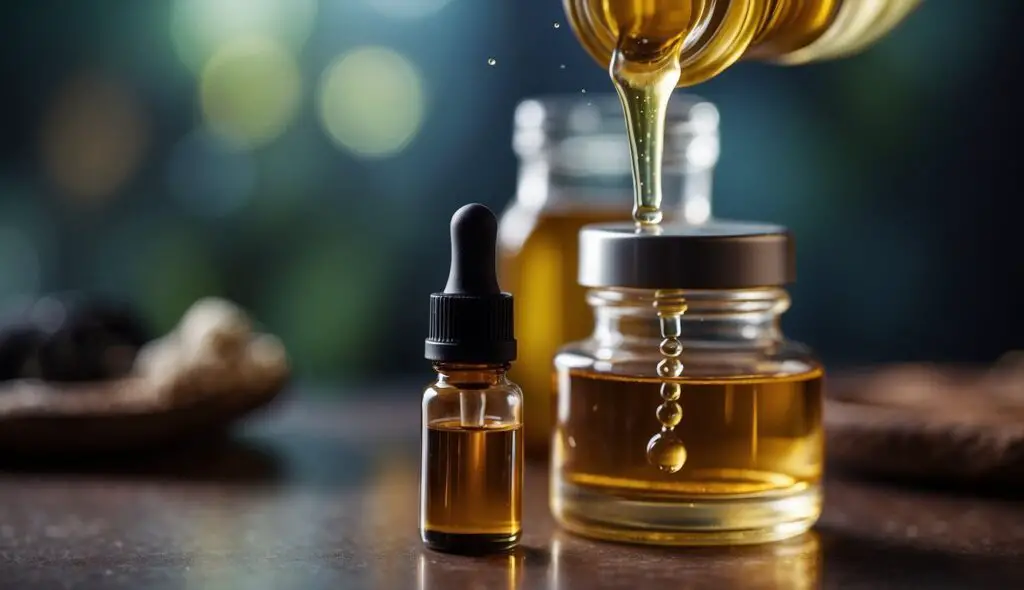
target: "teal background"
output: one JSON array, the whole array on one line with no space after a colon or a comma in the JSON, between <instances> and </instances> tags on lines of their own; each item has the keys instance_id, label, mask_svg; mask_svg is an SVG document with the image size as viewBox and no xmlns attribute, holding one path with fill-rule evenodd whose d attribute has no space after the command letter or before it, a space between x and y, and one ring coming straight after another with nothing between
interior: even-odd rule
<instances>
[{"instance_id":1,"label":"teal background","mask_svg":"<svg viewBox=\"0 0 1024 590\"><path fill-rule=\"evenodd\" d=\"M201 1L43 0L6 4L0 37L0 68L5 84L0 99L0 304L55 289L87 288L133 299L164 330L200 295L232 297L285 340L301 375L312 380L372 380L425 372L422 353L428 294L442 287L448 270L448 218L459 205L475 200L501 210L514 193L516 164L511 148L512 110L521 99L543 93L611 93L606 73L579 49L557 1L225 0L212 10ZM722 154L716 175L714 207L718 216L775 221L792 227L798 239L799 277L785 327L836 367L897 360L987 361L1024 344L1024 327L1014 291L1022 274L1019 235L1019 26L1024 6L1011 1L926 0L924 7L878 45L856 58L798 68L743 63L695 91L716 103L722 113ZM349 104L348 118L323 113Z\"/></svg>"}]
</instances>

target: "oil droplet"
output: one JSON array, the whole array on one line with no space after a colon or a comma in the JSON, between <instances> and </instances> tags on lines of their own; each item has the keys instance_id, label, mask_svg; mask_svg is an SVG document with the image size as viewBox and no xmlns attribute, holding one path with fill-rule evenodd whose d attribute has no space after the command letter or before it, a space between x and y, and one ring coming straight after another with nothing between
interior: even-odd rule
<instances>
[{"instance_id":1,"label":"oil droplet","mask_svg":"<svg viewBox=\"0 0 1024 590\"><path fill-rule=\"evenodd\" d=\"M495 58L491 57L487 60L488 65L493 66L495 66L497 62L497 61Z\"/></svg>"},{"instance_id":2,"label":"oil droplet","mask_svg":"<svg viewBox=\"0 0 1024 590\"><path fill-rule=\"evenodd\" d=\"M647 458L649 463L665 473L676 473L683 467L687 458L687 452L681 441L671 432L663 432L654 435L650 440L647 447Z\"/></svg>"},{"instance_id":3,"label":"oil droplet","mask_svg":"<svg viewBox=\"0 0 1024 590\"><path fill-rule=\"evenodd\" d=\"M661 398L667 401L677 401L681 395L681 387L679 383L670 382L666 382L661 385Z\"/></svg>"},{"instance_id":4,"label":"oil droplet","mask_svg":"<svg viewBox=\"0 0 1024 590\"><path fill-rule=\"evenodd\" d=\"M674 428L680 423L682 416L682 410L680 406L673 402L666 402L659 406L656 413L657 418L662 425L667 428Z\"/></svg>"},{"instance_id":5,"label":"oil droplet","mask_svg":"<svg viewBox=\"0 0 1024 590\"><path fill-rule=\"evenodd\" d=\"M664 378L679 377L681 376L684 368L684 365L677 358L669 357L661 360L658 364L656 369L659 376Z\"/></svg>"},{"instance_id":6,"label":"oil droplet","mask_svg":"<svg viewBox=\"0 0 1024 590\"><path fill-rule=\"evenodd\" d=\"M663 340L660 345L660 350L663 355L671 357L675 357L680 355L682 351L682 345L680 341L674 337L670 337Z\"/></svg>"}]
</instances>

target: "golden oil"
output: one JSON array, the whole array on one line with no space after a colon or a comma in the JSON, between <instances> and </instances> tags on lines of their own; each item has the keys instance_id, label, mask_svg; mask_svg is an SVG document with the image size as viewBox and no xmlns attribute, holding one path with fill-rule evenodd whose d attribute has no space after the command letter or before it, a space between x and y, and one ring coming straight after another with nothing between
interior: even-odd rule
<instances>
[{"instance_id":1,"label":"golden oil","mask_svg":"<svg viewBox=\"0 0 1024 590\"><path fill-rule=\"evenodd\" d=\"M889 32L920 4L922 0L563 0L569 23L584 47L603 67L611 64L617 49L628 62L656 63L672 57L681 69L679 86L690 86L712 78L743 57L790 64L842 57L861 50Z\"/></svg>"},{"instance_id":2,"label":"golden oil","mask_svg":"<svg viewBox=\"0 0 1024 590\"><path fill-rule=\"evenodd\" d=\"M464 424L458 419L443 419L429 423L425 436L422 493L422 538L428 546L443 551L462 553L486 553L514 548L521 534L522 444L520 425L487 420L481 425L472 426Z\"/></svg>"},{"instance_id":3,"label":"golden oil","mask_svg":"<svg viewBox=\"0 0 1024 590\"><path fill-rule=\"evenodd\" d=\"M721 378L676 377L671 379L627 377L583 369L560 369L560 404L553 453L552 510L559 522L571 530L590 536L618 541L675 544L710 544L763 542L789 537L807 530L819 517L823 456L821 368L796 374ZM675 412L665 413L663 386L675 385Z\"/></svg>"}]
</instances>

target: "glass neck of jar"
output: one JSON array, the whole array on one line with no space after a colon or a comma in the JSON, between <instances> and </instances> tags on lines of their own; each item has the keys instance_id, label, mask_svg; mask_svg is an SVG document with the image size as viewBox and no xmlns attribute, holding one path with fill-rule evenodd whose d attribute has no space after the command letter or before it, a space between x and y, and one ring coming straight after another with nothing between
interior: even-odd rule
<instances>
[{"instance_id":1,"label":"glass neck of jar","mask_svg":"<svg viewBox=\"0 0 1024 590\"><path fill-rule=\"evenodd\" d=\"M783 288L765 288L730 290L679 290L667 291L609 288L588 290L587 301L594 311L595 325L592 338L603 345L616 346L633 341L657 342L672 333L673 316L678 317L679 337L687 348L713 348L721 346L758 348L774 346L783 339L780 323L782 314L790 307L789 294Z\"/></svg>"},{"instance_id":2,"label":"glass neck of jar","mask_svg":"<svg viewBox=\"0 0 1024 590\"><path fill-rule=\"evenodd\" d=\"M483 388L503 385L508 383L507 372L510 367L508 363L488 364L438 363L433 364L434 369L438 376L437 383L462 388Z\"/></svg>"},{"instance_id":3,"label":"glass neck of jar","mask_svg":"<svg viewBox=\"0 0 1024 590\"><path fill-rule=\"evenodd\" d=\"M619 213L631 211L632 206L633 180L629 144L619 99L614 94L582 99L537 99L525 101L517 108L514 147L520 163L516 199L519 205L534 210L560 208ZM718 112L711 103L685 96L672 101L667 117L662 163L663 207L667 219L701 224L711 217L711 193L714 168L719 155Z\"/></svg>"},{"instance_id":4,"label":"glass neck of jar","mask_svg":"<svg viewBox=\"0 0 1024 590\"><path fill-rule=\"evenodd\" d=\"M520 158L516 198L519 203L532 209L551 208L571 208L575 207L613 211L620 209L627 212L631 209L632 178L630 172L614 175L603 173L584 173L560 170L547 158ZM668 221L679 220L691 223L703 223L711 217L711 194L713 170L709 167L700 170L686 171L675 169L664 169L662 176L662 208Z\"/></svg>"}]
</instances>

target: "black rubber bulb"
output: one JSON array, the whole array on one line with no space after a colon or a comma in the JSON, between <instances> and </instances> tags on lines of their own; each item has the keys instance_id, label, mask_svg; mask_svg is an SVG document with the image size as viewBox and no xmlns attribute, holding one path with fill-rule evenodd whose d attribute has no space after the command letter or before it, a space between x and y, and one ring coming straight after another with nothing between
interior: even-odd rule
<instances>
[{"instance_id":1,"label":"black rubber bulb","mask_svg":"<svg viewBox=\"0 0 1024 590\"><path fill-rule=\"evenodd\" d=\"M444 290L444 294L473 295L496 295L501 293L497 278L495 264L496 259L497 219L491 210L482 204L473 203L464 206L455 212L451 221L451 263L448 281Z\"/></svg>"}]
</instances>

